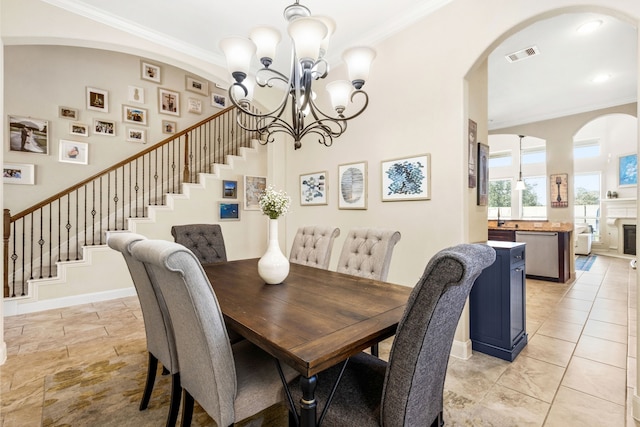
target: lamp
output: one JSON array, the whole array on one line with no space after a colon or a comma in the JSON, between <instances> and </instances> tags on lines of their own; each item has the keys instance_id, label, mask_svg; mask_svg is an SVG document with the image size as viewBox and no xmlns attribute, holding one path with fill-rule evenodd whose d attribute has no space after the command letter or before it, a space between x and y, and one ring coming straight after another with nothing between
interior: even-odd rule
<instances>
[{"instance_id":1,"label":"lamp","mask_svg":"<svg viewBox=\"0 0 640 427\"><path fill-rule=\"evenodd\" d=\"M519 135L520 140L519 145L519 178L517 182L516 183L515 189L519 191L525 190L525 185L523 181L522 174L522 139L525 135Z\"/></svg>"},{"instance_id":2,"label":"lamp","mask_svg":"<svg viewBox=\"0 0 640 427\"><path fill-rule=\"evenodd\" d=\"M271 27L260 27L251 31L249 38L229 37L221 40L220 46L226 56L228 68L235 81L229 89L229 99L239 111L237 122L240 127L249 131L257 131L261 137L260 143L273 142L275 133L284 133L293 137L295 150L300 148L302 138L310 134L316 134L319 143L329 146L346 131L347 121L359 116L368 106L368 95L362 89L368 77L370 66L376 54L373 49L366 47L357 47L346 50L343 54L343 59L347 64L350 81L335 81L326 85L335 114L328 114L320 110L315 100L316 94L312 88L313 82L328 76L329 65L325 58L330 38L335 29L335 23L331 18L322 16L311 16L310 10L297 1L284 9L284 16L288 23L288 34L292 40L291 69L289 77L271 68L275 55L276 47L281 38L279 31ZM284 97L276 108L264 114L259 113L252 107L246 82L251 58L255 54L264 68L257 71L255 79L258 86L272 88L277 84L284 84ZM363 100L358 110L348 116L344 114L348 105L357 96L361 96ZM291 102L291 116L289 122L282 116ZM254 120L247 120L247 115Z\"/></svg>"}]
</instances>

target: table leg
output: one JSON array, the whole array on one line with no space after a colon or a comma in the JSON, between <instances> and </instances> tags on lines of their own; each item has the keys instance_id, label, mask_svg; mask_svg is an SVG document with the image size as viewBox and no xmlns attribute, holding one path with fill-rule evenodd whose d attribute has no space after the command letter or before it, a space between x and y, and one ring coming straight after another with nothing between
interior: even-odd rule
<instances>
[{"instance_id":1,"label":"table leg","mask_svg":"<svg viewBox=\"0 0 640 427\"><path fill-rule=\"evenodd\" d=\"M317 381L317 377L315 376L307 377L302 376L300 381L302 393L302 397L300 403L300 427L316 427L316 409L317 403L315 397L315 392Z\"/></svg>"}]
</instances>

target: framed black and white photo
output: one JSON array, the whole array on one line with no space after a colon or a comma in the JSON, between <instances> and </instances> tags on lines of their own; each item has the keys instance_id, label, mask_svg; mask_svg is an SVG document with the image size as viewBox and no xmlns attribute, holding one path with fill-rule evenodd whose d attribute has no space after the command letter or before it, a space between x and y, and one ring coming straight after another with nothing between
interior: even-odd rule
<instances>
[{"instance_id":1,"label":"framed black and white photo","mask_svg":"<svg viewBox=\"0 0 640 427\"><path fill-rule=\"evenodd\" d=\"M324 205L328 204L327 190L328 192L327 183L327 172L324 171L305 174L300 174L300 203L302 206L315 205Z\"/></svg>"},{"instance_id":2,"label":"framed black and white photo","mask_svg":"<svg viewBox=\"0 0 640 427\"><path fill-rule=\"evenodd\" d=\"M180 116L180 95L178 92L163 88L159 88L159 93L158 97L159 105L159 112L165 114Z\"/></svg>"},{"instance_id":3,"label":"framed black and white photo","mask_svg":"<svg viewBox=\"0 0 640 427\"><path fill-rule=\"evenodd\" d=\"M226 96L211 92L211 105L215 107L222 108L226 108L227 106L227 100Z\"/></svg>"},{"instance_id":4,"label":"framed black and white photo","mask_svg":"<svg viewBox=\"0 0 640 427\"><path fill-rule=\"evenodd\" d=\"M356 162L358 163L343 164L338 166L339 187L338 190L338 209L367 209L367 162Z\"/></svg>"},{"instance_id":5,"label":"framed black and white photo","mask_svg":"<svg viewBox=\"0 0 640 427\"><path fill-rule=\"evenodd\" d=\"M176 134L177 122L173 121L166 120L162 120L162 132L166 134Z\"/></svg>"},{"instance_id":6,"label":"framed black and white photo","mask_svg":"<svg viewBox=\"0 0 640 427\"><path fill-rule=\"evenodd\" d=\"M142 108L127 105L123 105L123 121L127 123L132 123L140 125L147 125L147 110Z\"/></svg>"},{"instance_id":7,"label":"framed black and white photo","mask_svg":"<svg viewBox=\"0 0 640 427\"><path fill-rule=\"evenodd\" d=\"M200 99L192 98L188 98L187 102L188 108L188 112L196 114L201 114L202 112L202 102Z\"/></svg>"},{"instance_id":8,"label":"framed black and white photo","mask_svg":"<svg viewBox=\"0 0 640 427\"><path fill-rule=\"evenodd\" d=\"M219 215L218 219L221 221L240 220L240 208L238 202L227 203L229 202L218 202L218 208Z\"/></svg>"},{"instance_id":9,"label":"framed black and white photo","mask_svg":"<svg viewBox=\"0 0 640 427\"><path fill-rule=\"evenodd\" d=\"M59 162L82 164L84 165L88 164L88 143L83 143L74 141L64 140L60 140L59 145Z\"/></svg>"},{"instance_id":10,"label":"framed black and white photo","mask_svg":"<svg viewBox=\"0 0 640 427\"><path fill-rule=\"evenodd\" d=\"M426 200L430 200L430 154L422 154L415 156L383 161L381 173L382 181L382 201L395 201Z\"/></svg>"},{"instance_id":11,"label":"framed black and white photo","mask_svg":"<svg viewBox=\"0 0 640 427\"><path fill-rule=\"evenodd\" d=\"M260 210L259 199L266 189L266 177L260 176L252 176L244 175L244 210Z\"/></svg>"},{"instance_id":12,"label":"framed black and white photo","mask_svg":"<svg viewBox=\"0 0 640 427\"><path fill-rule=\"evenodd\" d=\"M127 128L126 131L126 140L130 142L146 143L146 131L145 129L135 128Z\"/></svg>"},{"instance_id":13,"label":"framed black and white photo","mask_svg":"<svg viewBox=\"0 0 640 427\"><path fill-rule=\"evenodd\" d=\"M140 104L144 104L145 102L145 95L144 88L135 86L128 86L128 101L131 102Z\"/></svg>"},{"instance_id":14,"label":"framed black and white photo","mask_svg":"<svg viewBox=\"0 0 640 427\"><path fill-rule=\"evenodd\" d=\"M47 120L36 119L32 117L18 116L9 116L9 137L10 151L18 151L30 153L44 154L48 154L49 128L49 124Z\"/></svg>"},{"instance_id":15,"label":"framed black and white photo","mask_svg":"<svg viewBox=\"0 0 640 427\"><path fill-rule=\"evenodd\" d=\"M87 124L76 122L72 122L74 123L70 123L70 133L71 135L82 136L86 137L89 133L89 127Z\"/></svg>"},{"instance_id":16,"label":"framed black and white photo","mask_svg":"<svg viewBox=\"0 0 640 427\"><path fill-rule=\"evenodd\" d=\"M86 98L87 104L86 108L89 110L98 111L108 113L108 91L91 87L86 87Z\"/></svg>"},{"instance_id":17,"label":"framed black and white photo","mask_svg":"<svg viewBox=\"0 0 640 427\"><path fill-rule=\"evenodd\" d=\"M488 144L479 143L477 144L478 154L477 160L478 162L477 197L477 206L486 206L488 203L489 169L488 164L490 151Z\"/></svg>"},{"instance_id":18,"label":"framed black and white photo","mask_svg":"<svg viewBox=\"0 0 640 427\"><path fill-rule=\"evenodd\" d=\"M78 120L79 114L79 113L78 109L63 106L59 106L59 109L58 114L60 118L72 120Z\"/></svg>"},{"instance_id":19,"label":"framed black and white photo","mask_svg":"<svg viewBox=\"0 0 640 427\"><path fill-rule=\"evenodd\" d=\"M186 82L185 81L186 90L192 92L197 93L206 97L209 92L208 89L208 82L188 75L185 76Z\"/></svg>"},{"instance_id":20,"label":"framed black and white photo","mask_svg":"<svg viewBox=\"0 0 640 427\"><path fill-rule=\"evenodd\" d=\"M142 60L141 61L141 79L151 81L157 83L161 83L161 69L158 65Z\"/></svg>"},{"instance_id":21,"label":"framed black and white photo","mask_svg":"<svg viewBox=\"0 0 640 427\"><path fill-rule=\"evenodd\" d=\"M93 133L97 135L114 136L116 135L116 125L114 121L107 120L95 119L94 122L94 126Z\"/></svg>"},{"instance_id":22,"label":"framed black and white photo","mask_svg":"<svg viewBox=\"0 0 640 427\"><path fill-rule=\"evenodd\" d=\"M34 164L26 164L4 163L3 166L3 184L33 185L35 183Z\"/></svg>"},{"instance_id":23,"label":"framed black and white photo","mask_svg":"<svg viewBox=\"0 0 640 427\"><path fill-rule=\"evenodd\" d=\"M468 188L475 188L477 184L477 149L476 145L477 139L477 123L469 118L468 120L468 133L467 131L468 140Z\"/></svg>"},{"instance_id":24,"label":"framed black and white photo","mask_svg":"<svg viewBox=\"0 0 640 427\"><path fill-rule=\"evenodd\" d=\"M229 198L233 199L237 198L237 181L233 180L223 180L222 183L222 197L225 198Z\"/></svg>"}]
</instances>

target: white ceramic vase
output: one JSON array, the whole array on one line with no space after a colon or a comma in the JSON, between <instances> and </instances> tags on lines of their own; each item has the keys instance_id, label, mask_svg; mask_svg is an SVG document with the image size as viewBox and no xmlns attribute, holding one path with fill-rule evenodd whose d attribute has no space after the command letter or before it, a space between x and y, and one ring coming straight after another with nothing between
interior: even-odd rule
<instances>
[{"instance_id":1,"label":"white ceramic vase","mask_svg":"<svg viewBox=\"0 0 640 427\"><path fill-rule=\"evenodd\" d=\"M278 219L269 219L269 234L268 247L266 252L260 259L258 263L258 272L261 278L268 284L281 284L288 275L290 266L288 258L281 252L278 240Z\"/></svg>"}]
</instances>

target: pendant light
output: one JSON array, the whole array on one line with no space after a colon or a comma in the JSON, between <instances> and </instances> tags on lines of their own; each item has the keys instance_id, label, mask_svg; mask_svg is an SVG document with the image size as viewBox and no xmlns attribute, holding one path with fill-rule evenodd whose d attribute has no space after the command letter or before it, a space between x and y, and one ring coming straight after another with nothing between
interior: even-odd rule
<instances>
[{"instance_id":1,"label":"pendant light","mask_svg":"<svg viewBox=\"0 0 640 427\"><path fill-rule=\"evenodd\" d=\"M522 174L522 140L524 136L525 135L519 135L520 140L519 145L519 173L518 180L516 183L515 190L520 191L525 190L525 185L523 181Z\"/></svg>"}]
</instances>

